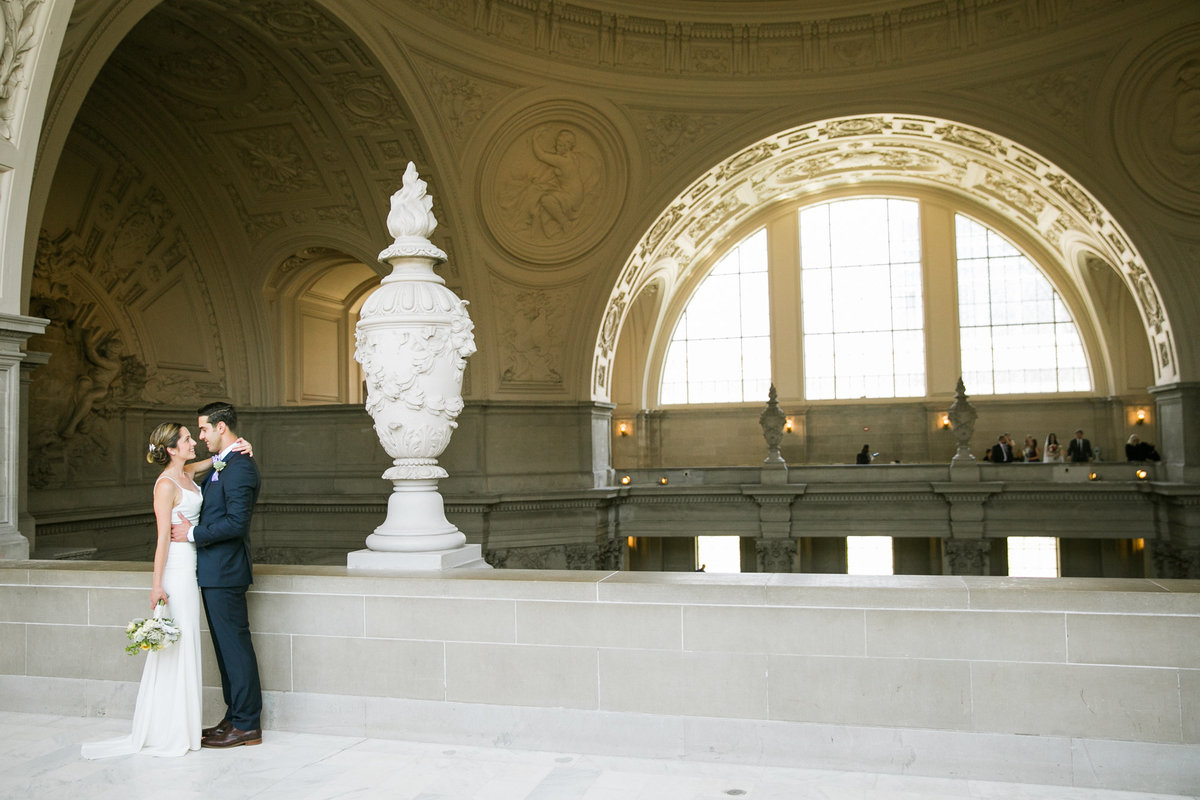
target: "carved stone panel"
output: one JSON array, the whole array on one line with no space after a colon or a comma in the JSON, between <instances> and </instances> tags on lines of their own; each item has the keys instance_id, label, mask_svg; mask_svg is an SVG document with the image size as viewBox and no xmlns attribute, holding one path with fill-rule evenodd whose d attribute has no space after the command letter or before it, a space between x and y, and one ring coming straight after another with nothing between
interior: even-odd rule
<instances>
[{"instance_id":1,"label":"carved stone panel","mask_svg":"<svg viewBox=\"0 0 1200 800\"><path fill-rule=\"evenodd\" d=\"M509 253L530 263L547 264L568 260L589 251L610 230L625 199L626 179L625 158L615 130L592 109L568 103L551 103L520 111L499 133L484 165L480 200L484 218L496 241Z\"/></svg>"},{"instance_id":2,"label":"carved stone panel","mask_svg":"<svg viewBox=\"0 0 1200 800\"><path fill-rule=\"evenodd\" d=\"M531 387L559 387L563 386L564 348L568 332L570 293L567 289L535 289L514 286L498 280L492 280L493 294L498 308L506 310L497 319L501 375L501 383L510 388Z\"/></svg>"}]
</instances>

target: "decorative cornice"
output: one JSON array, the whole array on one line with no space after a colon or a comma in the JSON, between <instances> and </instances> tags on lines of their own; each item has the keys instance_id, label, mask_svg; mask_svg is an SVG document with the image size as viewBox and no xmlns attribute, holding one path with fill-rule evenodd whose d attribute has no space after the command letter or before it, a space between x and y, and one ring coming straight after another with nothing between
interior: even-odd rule
<instances>
[{"instance_id":1,"label":"decorative cornice","mask_svg":"<svg viewBox=\"0 0 1200 800\"><path fill-rule=\"evenodd\" d=\"M1117 0L1094 0L1081 10L1068 0L1015 4L991 0L972 2L898 2L889 10L872 1L855 14L855 3L841 4L842 15L804 13L805 3L714 4L664 3L651 5L593 0L588 4L526 0L477 0L473 3L453 3L442 0L412 0L443 23L551 60L635 74L679 75L718 79L763 78L876 70L881 67L924 63L945 57L947 50L963 52L999 47L1059 29L1075 21L1088 22L1125 5Z\"/></svg>"},{"instance_id":2,"label":"decorative cornice","mask_svg":"<svg viewBox=\"0 0 1200 800\"><path fill-rule=\"evenodd\" d=\"M1132 486L1125 490L1111 490L1091 491L1083 489L1076 491L1065 490L1042 492L1029 492L1025 491L1007 492L992 496L992 503L996 504L1013 502L1050 501L1079 502L1110 501L1148 503L1152 501L1150 494L1138 490L1138 486Z\"/></svg>"},{"instance_id":3,"label":"decorative cornice","mask_svg":"<svg viewBox=\"0 0 1200 800\"><path fill-rule=\"evenodd\" d=\"M871 492L863 491L853 492L815 493L811 491L801 497L804 503L815 502L838 503L877 503L884 502L891 503L898 502L911 503L924 502L945 503L945 498L939 495L923 493L904 493L892 491L884 492Z\"/></svg>"}]
</instances>

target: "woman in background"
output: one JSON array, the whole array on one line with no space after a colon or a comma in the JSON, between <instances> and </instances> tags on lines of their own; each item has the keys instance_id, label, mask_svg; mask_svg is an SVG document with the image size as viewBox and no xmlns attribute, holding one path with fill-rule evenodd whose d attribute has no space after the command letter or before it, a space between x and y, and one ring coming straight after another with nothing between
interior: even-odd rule
<instances>
[{"instance_id":1,"label":"woman in background","mask_svg":"<svg viewBox=\"0 0 1200 800\"><path fill-rule=\"evenodd\" d=\"M1043 450L1043 462L1048 463L1063 463L1063 451L1059 444L1055 433L1049 433L1046 438Z\"/></svg>"}]
</instances>

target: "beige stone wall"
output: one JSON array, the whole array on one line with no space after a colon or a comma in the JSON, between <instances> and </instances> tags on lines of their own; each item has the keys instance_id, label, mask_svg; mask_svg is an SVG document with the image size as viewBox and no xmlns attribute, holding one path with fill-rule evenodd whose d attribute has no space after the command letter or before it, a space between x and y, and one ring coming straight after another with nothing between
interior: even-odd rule
<instances>
[{"instance_id":1,"label":"beige stone wall","mask_svg":"<svg viewBox=\"0 0 1200 800\"><path fill-rule=\"evenodd\" d=\"M1168 792L1190 791L1200 774L1200 661L1196 649L1200 612L1194 583L1161 584L1149 581L1047 581L976 578L854 578L823 576L676 576L597 572L494 572L422 578L380 578L347 574L344 568L266 568L260 568L248 601L265 696L264 725L268 730L338 731L351 735L417 737L426 741L505 742L507 746L667 757L735 759L757 763L939 775L969 773L975 778ZM0 571L0 704L7 710L128 717L142 661L123 654L123 626L143 608L148 575L144 568L12 564ZM205 635L203 675L209 716L220 708L215 663Z\"/></svg>"}]
</instances>

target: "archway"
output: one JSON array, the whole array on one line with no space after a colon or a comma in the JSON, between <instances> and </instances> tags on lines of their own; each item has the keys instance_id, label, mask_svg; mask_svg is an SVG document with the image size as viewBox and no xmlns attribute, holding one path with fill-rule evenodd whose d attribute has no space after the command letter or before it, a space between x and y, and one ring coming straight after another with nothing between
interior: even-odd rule
<instances>
[{"instance_id":1,"label":"archway","mask_svg":"<svg viewBox=\"0 0 1200 800\"><path fill-rule=\"evenodd\" d=\"M690 265L702 260L757 212L776 203L861 182L928 187L957 194L998 216L1057 258L1086 297L1085 265L1108 264L1136 301L1153 361L1155 383L1162 384L1178 379L1175 342L1157 288L1144 261L1113 217L1083 188L1059 168L1015 142L984 130L943 119L897 114L879 114L829 119L789 129L755 143L714 166L675 198L643 235L612 288L596 340L591 370L591 397L602 402L611 398L613 364L621 329L635 298L653 282L669 296L688 280Z\"/></svg>"}]
</instances>

